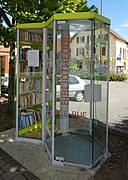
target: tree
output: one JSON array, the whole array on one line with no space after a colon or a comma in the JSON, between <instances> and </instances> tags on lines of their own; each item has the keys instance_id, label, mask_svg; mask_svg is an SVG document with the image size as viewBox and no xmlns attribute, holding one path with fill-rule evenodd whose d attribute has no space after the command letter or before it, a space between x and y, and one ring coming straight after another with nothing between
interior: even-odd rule
<instances>
[{"instance_id":1,"label":"tree","mask_svg":"<svg viewBox=\"0 0 128 180\"><path fill-rule=\"evenodd\" d=\"M9 83L8 98L8 102L9 106L8 107L8 111L11 115L10 120L11 118L13 122L14 112L14 85L15 65L15 53L16 33L16 24L19 23L37 22L41 22L46 20L55 13L79 12L82 11L96 11L97 13L97 7L93 6L89 8L87 5L87 1L85 0L60 0L62 1L56 0L5 0L0 0L0 25L1 23L0 30L0 44L6 46L4 47L10 46L10 50L9 69ZM4 22L5 24L2 23Z\"/></svg>"}]
</instances>

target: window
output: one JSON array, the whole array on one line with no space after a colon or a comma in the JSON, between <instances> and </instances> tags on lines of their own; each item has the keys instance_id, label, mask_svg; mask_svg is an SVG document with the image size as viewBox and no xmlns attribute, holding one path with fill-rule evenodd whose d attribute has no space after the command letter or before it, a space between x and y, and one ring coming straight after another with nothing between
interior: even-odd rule
<instances>
[{"instance_id":1,"label":"window","mask_svg":"<svg viewBox=\"0 0 128 180\"><path fill-rule=\"evenodd\" d=\"M87 44L89 44L89 36L87 36Z\"/></svg>"},{"instance_id":2,"label":"window","mask_svg":"<svg viewBox=\"0 0 128 180\"><path fill-rule=\"evenodd\" d=\"M122 48L120 48L120 56L122 53Z\"/></svg>"},{"instance_id":3,"label":"window","mask_svg":"<svg viewBox=\"0 0 128 180\"><path fill-rule=\"evenodd\" d=\"M85 50L86 49L82 48L82 56L86 55L85 54Z\"/></svg>"},{"instance_id":4,"label":"window","mask_svg":"<svg viewBox=\"0 0 128 180\"><path fill-rule=\"evenodd\" d=\"M79 82L75 77L71 76L69 76L69 84L79 84Z\"/></svg>"},{"instance_id":5,"label":"window","mask_svg":"<svg viewBox=\"0 0 128 180\"><path fill-rule=\"evenodd\" d=\"M85 49L84 48L80 48L79 51L79 55L84 56L85 54Z\"/></svg>"},{"instance_id":6,"label":"window","mask_svg":"<svg viewBox=\"0 0 128 180\"><path fill-rule=\"evenodd\" d=\"M99 38L103 40L108 40L108 34L99 34L98 37Z\"/></svg>"},{"instance_id":7,"label":"window","mask_svg":"<svg viewBox=\"0 0 128 180\"><path fill-rule=\"evenodd\" d=\"M105 56L106 54L106 46L103 45L102 48L102 55Z\"/></svg>"},{"instance_id":8,"label":"window","mask_svg":"<svg viewBox=\"0 0 128 180\"><path fill-rule=\"evenodd\" d=\"M108 34L105 34L105 40L108 40Z\"/></svg>"},{"instance_id":9,"label":"window","mask_svg":"<svg viewBox=\"0 0 128 180\"><path fill-rule=\"evenodd\" d=\"M102 37L103 40L107 40L108 38L108 34L103 34Z\"/></svg>"},{"instance_id":10,"label":"window","mask_svg":"<svg viewBox=\"0 0 128 180\"><path fill-rule=\"evenodd\" d=\"M79 37L77 37L77 43L79 43Z\"/></svg>"},{"instance_id":11,"label":"window","mask_svg":"<svg viewBox=\"0 0 128 180\"><path fill-rule=\"evenodd\" d=\"M85 41L85 37L83 35L82 37L78 37L76 38L77 44L80 43L84 43Z\"/></svg>"},{"instance_id":12,"label":"window","mask_svg":"<svg viewBox=\"0 0 128 180\"><path fill-rule=\"evenodd\" d=\"M82 49L80 47L79 51L79 55L82 55Z\"/></svg>"},{"instance_id":13,"label":"window","mask_svg":"<svg viewBox=\"0 0 128 180\"><path fill-rule=\"evenodd\" d=\"M126 49L123 49L123 59L126 59Z\"/></svg>"},{"instance_id":14,"label":"window","mask_svg":"<svg viewBox=\"0 0 128 180\"><path fill-rule=\"evenodd\" d=\"M69 83L70 84L79 84L79 82L74 76L70 76L69 74L69 81L68 79ZM61 80L61 76L57 76L56 81L56 85L60 85Z\"/></svg>"},{"instance_id":15,"label":"window","mask_svg":"<svg viewBox=\"0 0 128 180\"><path fill-rule=\"evenodd\" d=\"M83 35L82 37L82 43L86 42L85 41L85 37Z\"/></svg>"},{"instance_id":16,"label":"window","mask_svg":"<svg viewBox=\"0 0 128 180\"><path fill-rule=\"evenodd\" d=\"M86 54L89 54L89 49L90 48L86 47Z\"/></svg>"},{"instance_id":17,"label":"window","mask_svg":"<svg viewBox=\"0 0 128 180\"><path fill-rule=\"evenodd\" d=\"M128 56L128 49L127 51L127 58Z\"/></svg>"},{"instance_id":18,"label":"window","mask_svg":"<svg viewBox=\"0 0 128 180\"><path fill-rule=\"evenodd\" d=\"M76 51L76 56L82 55L83 57L85 54L85 49L83 48L77 48Z\"/></svg>"},{"instance_id":19,"label":"window","mask_svg":"<svg viewBox=\"0 0 128 180\"><path fill-rule=\"evenodd\" d=\"M76 56L78 56L78 47L76 50Z\"/></svg>"}]
</instances>

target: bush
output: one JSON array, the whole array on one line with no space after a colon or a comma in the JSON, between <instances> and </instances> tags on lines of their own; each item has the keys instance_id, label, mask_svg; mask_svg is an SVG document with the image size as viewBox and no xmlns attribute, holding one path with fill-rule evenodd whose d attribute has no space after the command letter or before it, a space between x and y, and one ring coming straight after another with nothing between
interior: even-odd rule
<instances>
[{"instance_id":1,"label":"bush","mask_svg":"<svg viewBox=\"0 0 128 180\"><path fill-rule=\"evenodd\" d=\"M93 76L93 80L95 80L106 81L107 79L107 75L105 74L100 74L96 72L95 72ZM77 74L83 79L90 79L91 77L90 73L88 72L82 72Z\"/></svg>"},{"instance_id":2,"label":"bush","mask_svg":"<svg viewBox=\"0 0 128 180\"><path fill-rule=\"evenodd\" d=\"M127 75L125 74L121 74L110 72L109 82L110 81L126 81L127 79ZM93 78L94 80L107 81L107 74L103 73L105 74L100 74L96 72L95 71ZM90 79L90 73L84 72L78 73L78 75L83 79Z\"/></svg>"},{"instance_id":3,"label":"bush","mask_svg":"<svg viewBox=\"0 0 128 180\"><path fill-rule=\"evenodd\" d=\"M109 82L110 81L123 81L127 80L127 75L125 74L121 74L110 72ZM83 79L90 79L91 77L90 72L81 71L77 70L79 71L74 71L74 75L75 74L77 75ZM107 81L107 74L103 73L105 74L100 74L97 72L95 72L93 78L93 80Z\"/></svg>"},{"instance_id":4,"label":"bush","mask_svg":"<svg viewBox=\"0 0 128 180\"><path fill-rule=\"evenodd\" d=\"M123 81L127 80L127 78L126 74L122 74L124 73L120 74L111 72L110 75L110 76L109 80L112 81Z\"/></svg>"},{"instance_id":5,"label":"bush","mask_svg":"<svg viewBox=\"0 0 128 180\"><path fill-rule=\"evenodd\" d=\"M78 75L83 79L90 79L90 73L88 72L86 72L82 71L84 72L79 72Z\"/></svg>"}]
</instances>

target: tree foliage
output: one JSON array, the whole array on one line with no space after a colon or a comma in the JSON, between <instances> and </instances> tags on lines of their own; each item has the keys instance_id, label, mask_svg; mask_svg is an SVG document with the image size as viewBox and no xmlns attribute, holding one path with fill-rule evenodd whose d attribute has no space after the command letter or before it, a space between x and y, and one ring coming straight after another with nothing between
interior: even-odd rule
<instances>
[{"instance_id":1,"label":"tree foliage","mask_svg":"<svg viewBox=\"0 0 128 180\"><path fill-rule=\"evenodd\" d=\"M2 44L5 46L9 46L11 41L16 39L15 28L15 24L20 23L41 22L46 20L50 17L55 13L66 13L71 12L73 13L78 12L82 12L93 11L98 12L98 10L94 5L90 7L87 6L87 1L85 0L60 0L62 1L54 0L6 0L0 0L0 21L1 25L0 28L0 32L1 36L0 37L0 44ZM5 22L4 26L3 22Z\"/></svg>"},{"instance_id":2,"label":"tree foliage","mask_svg":"<svg viewBox=\"0 0 128 180\"><path fill-rule=\"evenodd\" d=\"M16 25L17 23L21 23L40 22L45 21L55 13L66 13L71 12L73 13L78 12L82 12L93 11L97 12L97 7L93 6L89 8L87 5L87 1L85 0L0 0L0 25L1 23L0 30L0 45L4 45L6 47L10 47L9 71L9 91L8 89L9 112L13 112L11 117L9 118L13 120L14 114L14 108L13 110L14 104L14 85L15 65L15 52L16 32Z\"/></svg>"}]
</instances>

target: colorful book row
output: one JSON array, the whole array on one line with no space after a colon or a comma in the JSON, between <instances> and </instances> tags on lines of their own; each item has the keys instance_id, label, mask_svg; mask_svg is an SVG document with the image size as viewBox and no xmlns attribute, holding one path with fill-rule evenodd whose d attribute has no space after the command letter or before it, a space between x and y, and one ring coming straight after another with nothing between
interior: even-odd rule
<instances>
[{"instance_id":1,"label":"colorful book row","mask_svg":"<svg viewBox=\"0 0 128 180\"><path fill-rule=\"evenodd\" d=\"M22 129L27 127L32 126L32 125L42 121L42 114L41 109L33 110L35 109L26 109L23 113L22 111L20 115L19 113L18 125L19 129Z\"/></svg>"},{"instance_id":2,"label":"colorful book row","mask_svg":"<svg viewBox=\"0 0 128 180\"><path fill-rule=\"evenodd\" d=\"M41 104L41 94L39 93L31 93L31 94L23 96L20 96L19 101L19 108L23 108L29 106L36 105L37 104Z\"/></svg>"},{"instance_id":3,"label":"colorful book row","mask_svg":"<svg viewBox=\"0 0 128 180\"><path fill-rule=\"evenodd\" d=\"M42 78L37 78L31 77L33 78L25 78L21 79L19 86L19 92L21 93L25 91L34 90L41 90L42 88Z\"/></svg>"},{"instance_id":4,"label":"colorful book row","mask_svg":"<svg viewBox=\"0 0 128 180\"><path fill-rule=\"evenodd\" d=\"M39 67L34 67L28 66L24 63L21 63L19 64L20 68L19 66L20 72L20 74L29 75L36 75L37 74L38 76L39 72ZM26 62L26 61L25 60L25 62Z\"/></svg>"},{"instance_id":5,"label":"colorful book row","mask_svg":"<svg viewBox=\"0 0 128 180\"><path fill-rule=\"evenodd\" d=\"M19 51L19 60L28 60L28 50L30 50L30 48L22 48L24 49L20 48Z\"/></svg>"},{"instance_id":6,"label":"colorful book row","mask_svg":"<svg viewBox=\"0 0 128 180\"><path fill-rule=\"evenodd\" d=\"M20 40L23 41L37 42L42 42L42 38L41 35L33 33L26 31L20 31Z\"/></svg>"}]
</instances>

